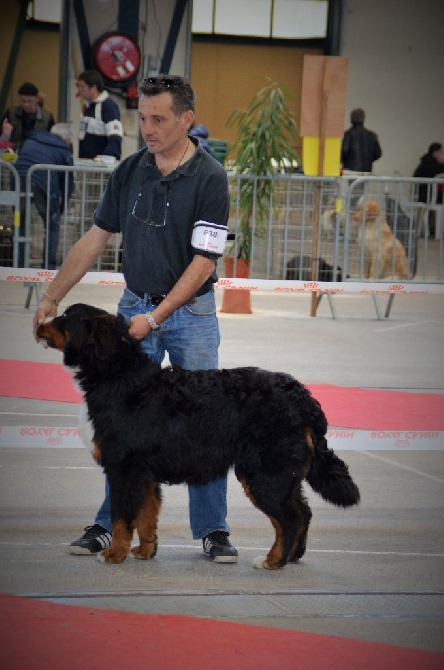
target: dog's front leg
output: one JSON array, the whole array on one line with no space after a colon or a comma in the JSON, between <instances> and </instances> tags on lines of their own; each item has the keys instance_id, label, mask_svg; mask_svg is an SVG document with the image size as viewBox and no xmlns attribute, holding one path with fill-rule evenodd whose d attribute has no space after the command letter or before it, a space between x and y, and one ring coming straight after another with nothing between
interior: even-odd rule
<instances>
[{"instance_id":1,"label":"dog's front leg","mask_svg":"<svg viewBox=\"0 0 444 670\"><path fill-rule=\"evenodd\" d=\"M102 562L111 563L122 563L130 552L131 543L133 535L133 531L128 529L126 522L122 519L113 522L112 541L111 546L97 555L97 559Z\"/></svg>"},{"instance_id":2,"label":"dog's front leg","mask_svg":"<svg viewBox=\"0 0 444 670\"><path fill-rule=\"evenodd\" d=\"M157 536L157 526L161 505L161 492L160 485L151 481L147 488L147 494L145 504L138 513L135 524L139 537L140 545L132 549L131 553L135 558L147 560L152 558L156 555L158 543Z\"/></svg>"}]
</instances>

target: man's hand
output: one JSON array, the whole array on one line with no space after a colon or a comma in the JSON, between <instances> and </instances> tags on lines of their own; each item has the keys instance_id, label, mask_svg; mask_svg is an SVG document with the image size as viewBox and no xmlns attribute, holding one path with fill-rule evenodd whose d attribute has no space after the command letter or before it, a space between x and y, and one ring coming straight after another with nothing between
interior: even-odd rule
<instances>
[{"instance_id":1,"label":"man's hand","mask_svg":"<svg viewBox=\"0 0 444 670\"><path fill-rule=\"evenodd\" d=\"M134 316L130 319L130 323L129 334L137 340L141 340L153 330L143 314L138 315Z\"/></svg>"},{"instance_id":2,"label":"man's hand","mask_svg":"<svg viewBox=\"0 0 444 670\"><path fill-rule=\"evenodd\" d=\"M3 121L2 128L2 134L3 134L9 138L12 134L13 130L13 125L9 122L7 118L6 117Z\"/></svg>"},{"instance_id":3,"label":"man's hand","mask_svg":"<svg viewBox=\"0 0 444 670\"><path fill-rule=\"evenodd\" d=\"M33 330L34 338L37 343L41 342L37 335L37 329L40 324L44 323L47 317L53 317L57 316L57 306L46 298L44 296L39 303L35 312L33 320ZM43 346L47 349L47 345L42 342Z\"/></svg>"}]
</instances>

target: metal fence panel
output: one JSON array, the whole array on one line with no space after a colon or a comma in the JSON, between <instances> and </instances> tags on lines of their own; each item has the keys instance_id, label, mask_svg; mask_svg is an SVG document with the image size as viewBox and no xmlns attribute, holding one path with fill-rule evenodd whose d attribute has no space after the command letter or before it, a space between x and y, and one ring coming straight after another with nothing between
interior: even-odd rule
<instances>
[{"instance_id":1,"label":"metal fence panel","mask_svg":"<svg viewBox=\"0 0 444 670\"><path fill-rule=\"evenodd\" d=\"M376 252L381 253L385 220L393 234L393 250L398 239L405 251L408 265L408 281L440 282L443 278L443 205L436 205L436 192L444 179L414 179L398 177L309 177L291 174L271 176L229 176L232 199L229 226L235 240L226 255L236 256L241 241L240 218L240 190L243 184L249 184L254 194L251 219L252 237L249 271L252 278L260 279L338 281L354 280L377 281L383 277L367 277L368 261L365 239L366 220L357 223L355 215L360 206L371 200L377 203L380 211L374 240ZM74 194L65 206L61 219L57 263L61 264L73 245L91 225L93 215L113 168L106 166L76 165L72 167L45 165L35 165L29 171L21 205L25 224L22 238L15 225L12 261L10 247L11 228L20 208L19 179L12 164L0 161L0 231L5 230L4 238L9 240L9 250L3 259L0 245L0 264L17 264L17 245L24 244L26 267L41 267L43 251L47 262L48 215L43 222L32 201L31 176L38 170L46 171L47 185L50 190L50 175L54 172L63 172L66 181L71 172L74 176ZM93 269L115 272L120 270L121 252L121 237L115 235ZM257 203L258 186L265 181L269 182L268 197ZM419 185L427 185L427 202L418 202ZM263 212L263 228L259 231L259 203ZM226 275L223 259L217 268L220 276ZM394 263L390 277L397 279Z\"/></svg>"},{"instance_id":2,"label":"metal fence panel","mask_svg":"<svg viewBox=\"0 0 444 670\"><path fill-rule=\"evenodd\" d=\"M269 198L261 204L265 212L265 225L258 235L257 206L253 202L251 221L253 235L250 262L250 277L260 279L280 279L332 281L383 279L389 276L396 280L395 263L392 259L391 273L382 277L382 269L377 276L368 277L366 270L368 263L365 241L366 218L359 224L355 219L356 212L370 200L377 203L379 210L375 240L375 253L381 254L385 221L393 235L391 239L392 251L387 253L394 259L393 251L400 248L397 239L402 244L407 264L407 280L434 282L443 280L443 227L438 217L443 216L442 207L435 210L436 218L432 230L430 213L434 210L433 188L444 183L443 179L426 180L395 177L336 178L281 175L266 178L242 175L230 178L232 205L229 226L235 238L229 253L236 258L243 234L241 228L240 190L247 179L254 183L268 178L273 184ZM417 201L419 184L427 184L430 199L425 203Z\"/></svg>"}]
</instances>

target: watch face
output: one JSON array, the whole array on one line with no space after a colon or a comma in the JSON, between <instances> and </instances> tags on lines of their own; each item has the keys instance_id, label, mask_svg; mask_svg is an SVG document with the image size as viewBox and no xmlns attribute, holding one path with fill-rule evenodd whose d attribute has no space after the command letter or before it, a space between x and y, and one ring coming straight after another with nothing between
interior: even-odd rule
<instances>
[{"instance_id":1,"label":"watch face","mask_svg":"<svg viewBox=\"0 0 444 670\"><path fill-rule=\"evenodd\" d=\"M116 82L124 82L132 79L136 76L139 69L141 60L139 47L134 39L122 33L111 33L104 36L98 40L94 48L94 55L97 68L106 79Z\"/></svg>"}]
</instances>

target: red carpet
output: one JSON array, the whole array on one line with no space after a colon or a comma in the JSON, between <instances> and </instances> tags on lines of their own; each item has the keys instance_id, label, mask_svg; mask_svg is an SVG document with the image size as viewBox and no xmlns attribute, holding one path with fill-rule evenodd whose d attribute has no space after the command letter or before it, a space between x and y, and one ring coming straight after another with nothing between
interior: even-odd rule
<instances>
[{"instance_id":1,"label":"red carpet","mask_svg":"<svg viewBox=\"0 0 444 670\"><path fill-rule=\"evenodd\" d=\"M437 431L444 430L444 395L434 394L371 390L349 387L339 387L331 385L310 385L309 387L324 409L330 426L367 430L404 431ZM41 363L0 359L0 396L77 403L82 398L74 386L70 375L62 365L57 363Z\"/></svg>"},{"instance_id":2,"label":"red carpet","mask_svg":"<svg viewBox=\"0 0 444 670\"><path fill-rule=\"evenodd\" d=\"M95 670L102 667L108 670L123 670L136 667L169 670L176 668L183 670L296 670L393 670L442 669L444 665L444 654L350 639L174 615L152 615L110 610L102 610L55 604L13 596L0 596L0 623L3 641L0 647L0 659L3 668L30 670Z\"/></svg>"}]
</instances>

